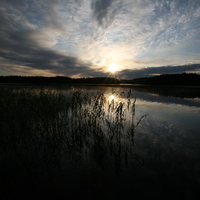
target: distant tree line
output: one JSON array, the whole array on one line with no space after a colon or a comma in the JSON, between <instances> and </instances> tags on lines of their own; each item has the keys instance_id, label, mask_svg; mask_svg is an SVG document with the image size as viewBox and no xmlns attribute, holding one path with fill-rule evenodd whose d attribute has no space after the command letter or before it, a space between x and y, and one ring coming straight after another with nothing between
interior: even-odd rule
<instances>
[{"instance_id":1,"label":"distant tree line","mask_svg":"<svg viewBox=\"0 0 200 200\"><path fill-rule=\"evenodd\" d=\"M38 84L121 84L136 84L157 85L173 85L196 86L200 86L200 75L191 73L187 74L188 73L184 73L182 74L165 74L157 76L149 77L138 78L130 80L120 79L108 77L85 78L72 78L64 76L49 77L37 76L0 76L0 83L25 83L29 84L33 83Z\"/></svg>"},{"instance_id":2,"label":"distant tree line","mask_svg":"<svg viewBox=\"0 0 200 200\"><path fill-rule=\"evenodd\" d=\"M73 78L62 76L51 77L35 76L0 76L0 83L29 83L44 84L48 83L49 84L55 84L59 83L64 84L62 83L71 84L118 84L120 83L118 79L114 78L105 77L89 78Z\"/></svg>"},{"instance_id":3,"label":"distant tree line","mask_svg":"<svg viewBox=\"0 0 200 200\"><path fill-rule=\"evenodd\" d=\"M140 78L134 79L130 82L133 84L139 84L156 85L173 85L196 86L200 86L200 75L191 73L187 74L188 73L184 73L182 74L165 74L157 76L151 77Z\"/></svg>"}]
</instances>

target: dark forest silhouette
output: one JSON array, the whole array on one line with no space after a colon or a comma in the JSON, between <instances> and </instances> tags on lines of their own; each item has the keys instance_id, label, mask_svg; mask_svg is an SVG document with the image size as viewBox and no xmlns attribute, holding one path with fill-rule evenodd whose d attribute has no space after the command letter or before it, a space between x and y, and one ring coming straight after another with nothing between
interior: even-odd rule
<instances>
[{"instance_id":1,"label":"dark forest silhouette","mask_svg":"<svg viewBox=\"0 0 200 200\"><path fill-rule=\"evenodd\" d=\"M184 74L165 74L157 76L151 77L140 78L134 79L132 81L133 84L140 84L157 85L173 85L196 86L200 86L200 75L194 74L190 73L192 74L182 73Z\"/></svg>"},{"instance_id":2,"label":"dark forest silhouette","mask_svg":"<svg viewBox=\"0 0 200 200\"><path fill-rule=\"evenodd\" d=\"M157 76L150 77L146 77L138 78L130 80L120 79L108 77L83 78L72 78L64 76L49 77L37 76L0 76L0 83L25 83L46 84L135 84L156 85L171 85L196 86L200 86L200 75L192 73L188 74L186 73L182 73L184 74L165 74Z\"/></svg>"},{"instance_id":3,"label":"dark forest silhouette","mask_svg":"<svg viewBox=\"0 0 200 200\"><path fill-rule=\"evenodd\" d=\"M47 83L58 84L56 83L63 84L81 84L85 83L86 84L118 84L120 83L118 79L114 78L105 77L89 78L78 78L74 79L69 77L61 76L52 77L34 76L0 76L0 83L36 83L43 84Z\"/></svg>"}]
</instances>

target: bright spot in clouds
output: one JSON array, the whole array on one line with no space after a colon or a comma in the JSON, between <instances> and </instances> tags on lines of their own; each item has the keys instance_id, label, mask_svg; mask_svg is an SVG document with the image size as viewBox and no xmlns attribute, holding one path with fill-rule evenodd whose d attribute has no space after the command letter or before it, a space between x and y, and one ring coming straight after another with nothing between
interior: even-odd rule
<instances>
[{"instance_id":1,"label":"bright spot in clouds","mask_svg":"<svg viewBox=\"0 0 200 200\"><path fill-rule=\"evenodd\" d=\"M28 76L33 75L44 76L58 76L62 75L75 78L82 77L104 77L108 76L108 72L114 74L119 71L118 77L131 79L139 77L144 77L151 76L155 74L193 72L200 73L200 0L126 0L27 0L0 0L0 71L0 75L21 75Z\"/></svg>"},{"instance_id":2,"label":"bright spot in clouds","mask_svg":"<svg viewBox=\"0 0 200 200\"><path fill-rule=\"evenodd\" d=\"M108 71L112 73L114 73L120 70L120 66L115 63L111 63L109 66Z\"/></svg>"}]
</instances>

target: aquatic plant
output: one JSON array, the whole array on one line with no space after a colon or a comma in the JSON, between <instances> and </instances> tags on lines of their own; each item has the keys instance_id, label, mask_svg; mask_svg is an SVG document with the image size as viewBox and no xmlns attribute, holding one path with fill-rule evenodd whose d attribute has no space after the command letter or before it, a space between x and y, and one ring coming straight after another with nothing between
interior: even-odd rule
<instances>
[{"instance_id":1,"label":"aquatic plant","mask_svg":"<svg viewBox=\"0 0 200 200\"><path fill-rule=\"evenodd\" d=\"M163 132L163 128L160 128L149 119L143 120L147 115L143 115L137 120L136 111L136 100L131 93L132 90L120 92L114 89L109 92L101 92L104 90L85 90L78 87L73 87L69 90L58 90L54 88L14 87L1 87L0 88L0 186L7 196L8 191L15 191L13 194L17 191L25 191L29 194L38 190L46 188L44 195L48 191L60 191L60 187L68 193L73 196L73 192L68 192L73 188L82 191L88 186L92 188L98 188L101 192L101 188L112 187L116 186L114 182L116 177L121 181L124 174L129 176L122 184L120 181L120 187L126 182L125 187L130 189L130 193L134 187L135 191L138 195L144 189L153 192L155 187L159 187L160 191L176 189L180 190L184 187L190 188L189 194L193 194L193 186L198 185L199 166L198 151L194 151L193 158L188 150L190 158L188 159L178 142L183 139L181 135L177 135L175 130L171 132L168 128ZM139 131L136 135L135 129L140 124ZM77 187L77 182L73 183L74 179L81 183ZM148 130L153 127L153 131ZM98 176L98 180L94 179Z\"/></svg>"},{"instance_id":2,"label":"aquatic plant","mask_svg":"<svg viewBox=\"0 0 200 200\"><path fill-rule=\"evenodd\" d=\"M29 191L35 185L46 177L51 178L53 174L63 170L70 175L70 167L80 168L87 163L91 166L101 167L103 169L107 168L119 175L120 171L129 164L129 161L134 159L134 131L137 124L134 119L135 113L135 105L136 99L131 99L130 96L131 91L125 94L125 92L119 94L113 90L110 94L99 92L91 92L77 88L73 88L69 91L61 91L49 89L19 88L0 87L0 175L2 188L7 188L14 187L25 188Z\"/></svg>"},{"instance_id":3,"label":"aquatic plant","mask_svg":"<svg viewBox=\"0 0 200 200\"><path fill-rule=\"evenodd\" d=\"M67 160L70 155L72 160L84 159L88 153L93 156L96 161L101 163L105 155L113 156L115 164L120 165L122 154L125 154L127 165L127 154L131 152L134 145L134 131L135 125L134 121L135 107L135 98L132 102L130 98L130 90L126 97L125 94L115 94L112 92L113 99L100 92L87 92L77 88L66 94L62 92L42 89L38 90L20 89L10 90L1 88L1 95L0 102L1 116L0 127L1 137L0 141L1 145L1 160L10 157L16 158L23 157L30 161L38 159L43 162L48 166L52 164L59 164L62 159Z\"/></svg>"}]
</instances>

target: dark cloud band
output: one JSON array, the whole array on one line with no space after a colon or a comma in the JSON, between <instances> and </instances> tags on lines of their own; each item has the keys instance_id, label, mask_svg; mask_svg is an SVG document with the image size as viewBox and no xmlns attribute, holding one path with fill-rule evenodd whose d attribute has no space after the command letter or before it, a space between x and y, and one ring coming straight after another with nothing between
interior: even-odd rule
<instances>
[{"instance_id":1,"label":"dark cloud band","mask_svg":"<svg viewBox=\"0 0 200 200\"><path fill-rule=\"evenodd\" d=\"M161 74L172 74L181 73L185 73L193 71L200 70L200 64L191 64L187 65L175 66L170 66L154 67L150 67L141 69L129 70L125 70L121 71L121 76L125 77L129 79L137 78L142 77L148 77Z\"/></svg>"}]
</instances>

